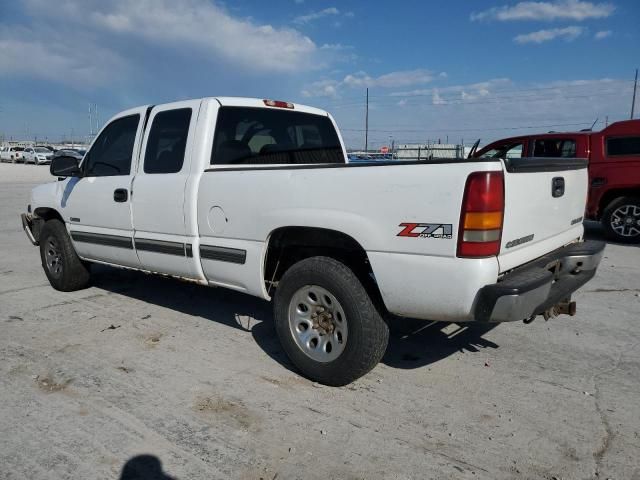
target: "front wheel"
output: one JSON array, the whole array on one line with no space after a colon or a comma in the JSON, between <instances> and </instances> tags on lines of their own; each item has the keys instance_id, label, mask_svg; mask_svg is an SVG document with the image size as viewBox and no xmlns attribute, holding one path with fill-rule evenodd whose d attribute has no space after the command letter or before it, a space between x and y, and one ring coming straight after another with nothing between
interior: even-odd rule
<instances>
[{"instance_id":1,"label":"front wheel","mask_svg":"<svg viewBox=\"0 0 640 480\"><path fill-rule=\"evenodd\" d=\"M279 282L275 296L274 309L275 327L285 352L297 368L308 378L327 385L338 386L345 385L364 375L374 368L385 353L389 336L388 327L359 280L350 268L330 257L313 257L298 262L287 270Z\"/></svg>"},{"instance_id":2,"label":"front wheel","mask_svg":"<svg viewBox=\"0 0 640 480\"><path fill-rule=\"evenodd\" d=\"M611 240L623 243L640 243L640 198L636 197L619 197L611 202L604 210L602 218L602 223L607 237Z\"/></svg>"},{"instance_id":3,"label":"front wheel","mask_svg":"<svg viewBox=\"0 0 640 480\"><path fill-rule=\"evenodd\" d=\"M43 227L39 238L41 259L43 268L48 279L53 288L62 291L75 291L88 287L90 278L90 267L79 258L76 253L66 229L63 223L55 218L46 222Z\"/></svg>"}]
</instances>

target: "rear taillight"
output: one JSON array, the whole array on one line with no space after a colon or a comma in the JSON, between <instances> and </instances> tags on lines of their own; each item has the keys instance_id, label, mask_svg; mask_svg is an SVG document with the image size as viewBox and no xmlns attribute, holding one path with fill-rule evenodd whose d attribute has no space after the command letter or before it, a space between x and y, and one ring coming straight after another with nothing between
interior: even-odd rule
<instances>
[{"instance_id":1,"label":"rear taillight","mask_svg":"<svg viewBox=\"0 0 640 480\"><path fill-rule=\"evenodd\" d=\"M463 200L459 230L457 257L486 257L499 255L503 223L504 203L504 180L503 173L498 171L490 172L474 172L467 178Z\"/></svg>"}]
</instances>

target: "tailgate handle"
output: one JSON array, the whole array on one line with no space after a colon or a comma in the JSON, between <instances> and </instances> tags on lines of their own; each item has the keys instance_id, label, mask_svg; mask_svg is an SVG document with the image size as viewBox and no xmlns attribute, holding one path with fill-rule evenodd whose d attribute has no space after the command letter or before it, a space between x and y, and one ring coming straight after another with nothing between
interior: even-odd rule
<instances>
[{"instance_id":1,"label":"tailgate handle","mask_svg":"<svg viewBox=\"0 0 640 480\"><path fill-rule=\"evenodd\" d=\"M565 192L565 181L564 177L554 177L552 181L552 195L555 199L556 198L563 196Z\"/></svg>"}]
</instances>

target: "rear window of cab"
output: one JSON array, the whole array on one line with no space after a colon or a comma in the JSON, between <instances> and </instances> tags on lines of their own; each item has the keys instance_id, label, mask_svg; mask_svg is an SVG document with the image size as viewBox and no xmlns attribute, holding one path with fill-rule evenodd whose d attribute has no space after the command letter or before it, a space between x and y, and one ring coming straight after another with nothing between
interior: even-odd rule
<instances>
[{"instance_id":1,"label":"rear window of cab","mask_svg":"<svg viewBox=\"0 0 640 480\"><path fill-rule=\"evenodd\" d=\"M210 164L215 165L271 165L294 164L326 164L345 163L345 157L336 131L328 116L281 109L242 107L221 107L218 116Z\"/></svg>"}]
</instances>

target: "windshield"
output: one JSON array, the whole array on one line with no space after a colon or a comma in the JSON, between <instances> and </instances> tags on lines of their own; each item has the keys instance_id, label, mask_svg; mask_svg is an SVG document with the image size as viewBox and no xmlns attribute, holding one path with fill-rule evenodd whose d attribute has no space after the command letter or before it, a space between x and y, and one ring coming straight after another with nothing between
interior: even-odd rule
<instances>
[{"instance_id":1,"label":"windshield","mask_svg":"<svg viewBox=\"0 0 640 480\"><path fill-rule=\"evenodd\" d=\"M38 153L50 153L50 152L47 148L41 147L37 147L33 150Z\"/></svg>"},{"instance_id":2,"label":"windshield","mask_svg":"<svg viewBox=\"0 0 640 480\"><path fill-rule=\"evenodd\" d=\"M336 131L328 116L312 114L282 109L238 107L222 107L219 112L211 160L211 164L298 164L345 163L343 151Z\"/></svg>"}]
</instances>

